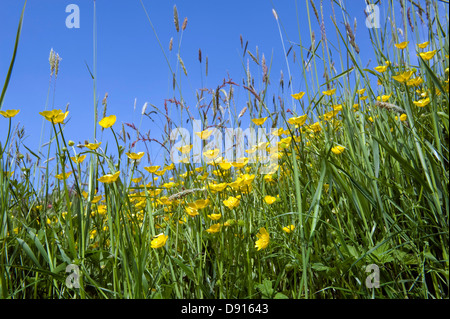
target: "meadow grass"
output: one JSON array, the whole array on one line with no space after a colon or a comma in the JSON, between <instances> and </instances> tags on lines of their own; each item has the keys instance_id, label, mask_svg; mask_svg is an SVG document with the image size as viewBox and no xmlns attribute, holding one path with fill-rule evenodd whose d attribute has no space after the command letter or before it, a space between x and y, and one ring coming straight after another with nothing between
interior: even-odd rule
<instances>
[{"instance_id":1,"label":"meadow grass","mask_svg":"<svg viewBox=\"0 0 450 319\"><path fill-rule=\"evenodd\" d=\"M197 108L188 109L179 77L188 75L179 51L186 25L180 22L175 6L174 17L178 40L177 63L171 66L172 40L168 53L161 47L169 67L173 94L164 110L148 104L142 111L142 120L159 114L164 120L164 134L160 139L146 134L133 124L119 125L114 115L107 116L107 96L103 101L103 118L99 118L96 84L96 22L94 13L94 66L92 71L94 102L94 134L91 143L80 145L67 141L63 131L69 110L42 110L41 114L52 135L46 145L46 158L23 143L23 132L12 129L16 116L24 115L5 108L1 112L2 125L10 126L0 146L0 298L264 298L448 298L449 273L448 126L448 17L439 16L438 2L400 0L401 14L395 11L394 1L388 1L389 18L381 28L367 29L378 68L369 70L362 63L349 19L344 6L332 1L333 12L342 13L342 21L332 20L338 43L329 44L325 28L320 29L321 39L315 39L312 20L323 26L323 7L312 1L305 1L312 44L308 50L299 37L299 46L284 47L288 44L281 19L274 9L289 72L287 82L279 81L280 90L289 89L288 99L281 98L270 108L268 100L271 64L257 52L250 52L241 37L242 52L263 76L253 77L248 64L242 63L246 75L241 86L230 80L212 89L197 90ZM225 126L240 127L243 119L248 117L251 127L277 128L277 163L269 174L261 174L264 162L217 161L194 164L190 148L180 151L188 156L185 163L170 163L169 152L175 142L168 137L174 129L193 119L196 110L205 131L216 129L225 133ZM144 164L155 144L166 152L167 161L158 165ZM307 88L305 92L295 92L290 83L294 67L300 70ZM21 32L21 18L11 64L0 100L0 107L7 89ZM240 87L248 94L247 104L237 107L233 97ZM71 285L66 270L68 265L76 265L80 271ZM403 31L410 42L400 42L395 19L402 19ZM379 270L379 286L373 287L372 268L374 264ZM58 59L51 51L50 63L55 81ZM208 63L199 50L199 62L208 76ZM96 145L107 133L115 143ZM418 30L424 27L429 30L424 44ZM335 61L330 54L330 45L341 53ZM287 58L295 51L302 59L292 62ZM172 109L180 113L179 123L173 123ZM411 65L410 55L418 56L418 65ZM151 27L157 36L149 15L145 12ZM255 149L248 148L246 153L249 158ZM341 65L339 74L333 64Z\"/></svg>"}]
</instances>

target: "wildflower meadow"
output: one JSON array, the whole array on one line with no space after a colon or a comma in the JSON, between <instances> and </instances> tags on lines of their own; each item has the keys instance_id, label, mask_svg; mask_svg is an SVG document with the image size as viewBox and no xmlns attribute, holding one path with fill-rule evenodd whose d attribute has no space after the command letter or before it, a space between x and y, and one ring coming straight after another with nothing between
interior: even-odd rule
<instances>
[{"instance_id":1,"label":"wildflower meadow","mask_svg":"<svg viewBox=\"0 0 450 319\"><path fill-rule=\"evenodd\" d=\"M165 14L173 23L173 39L158 39L163 64L168 62L169 84L173 93L162 105L152 101L142 106L137 123L126 122L108 108L108 96L97 92L96 51L92 52L94 64L85 65L94 104L83 110L38 102L35 113L24 112L19 105L3 103L20 49L23 19L29 9L25 0L13 48L1 47L10 57L0 98L0 125L5 133L0 138L0 298L5 299L400 299L447 299L449 295L449 72L448 1L426 0L390 0L371 4L359 0L367 19L356 24L345 8L355 2L309 0L292 2L292 11L307 12L308 21L297 22L309 31L310 38L287 39L283 16L273 7L271 17L286 70L282 75L271 67L270 55L249 46L244 34L235 41L242 59L243 79L224 74L224 81L191 91L178 80L190 77L181 53L182 35L189 32L189 23L177 6ZM18 123L24 118L32 118L41 123L46 133L41 145L29 145ZM72 114L85 112L91 138L83 142L67 132ZM50 84L65 72L64 57L49 47ZM159 34L146 1L138 1L151 36ZM205 79L212 69L206 53L198 50L198 64ZM354 30L363 28L370 45L360 46ZM159 120L162 132L147 134L145 127ZM382 5L387 16L377 22L376 9ZM361 59L362 53L371 54L371 65ZM154 149L160 150L160 161L150 157ZM323 15L323 6L333 9L330 17ZM237 92L247 100L236 104ZM101 41L93 28L93 41ZM168 58L169 53L177 57L173 64ZM188 103L188 96L195 96L195 103Z\"/></svg>"}]
</instances>

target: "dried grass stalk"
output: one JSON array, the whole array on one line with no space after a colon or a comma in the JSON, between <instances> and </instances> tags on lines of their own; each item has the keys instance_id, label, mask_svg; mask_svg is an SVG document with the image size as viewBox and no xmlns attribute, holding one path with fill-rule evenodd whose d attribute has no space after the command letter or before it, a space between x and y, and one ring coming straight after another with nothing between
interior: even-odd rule
<instances>
[{"instance_id":1,"label":"dried grass stalk","mask_svg":"<svg viewBox=\"0 0 450 319\"><path fill-rule=\"evenodd\" d=\"M174 21L175 27L177 32L179 32L179 21L177 9L176 5L174 5L173 12L174 17Z\"/></svg>"}]
</instances>

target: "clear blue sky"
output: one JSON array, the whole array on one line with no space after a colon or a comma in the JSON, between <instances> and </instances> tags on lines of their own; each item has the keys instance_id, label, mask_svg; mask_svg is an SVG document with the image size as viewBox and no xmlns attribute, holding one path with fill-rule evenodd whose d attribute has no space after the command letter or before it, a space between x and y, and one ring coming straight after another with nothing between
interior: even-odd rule
<instances>
[{"instance_id":1,"label":"clear blue sky","mask_svg":"<svg viewBox=\"0 0 450 319\"><path fill-rule=\"evenodd\" d=\"M295 0L245 0L213 1L209 0L171 1L143 0L159 38L174 70L176 66L176 52L180 34L176 32L173 21L173 5L177 6L181 24L186 16L189 22L182 37L181 56L187 68L188 78L181 74L183 95L191 109L195 108L195 91L203 87L214 89L229 75L234 82L241 84L245 75L243 65L247 65L248 53L243 60L239 35L248 43L248 50L255 54L257 45L260 56L264 53L268 65L273 54L271 70L271 85L276 94L280 93L278 86L281 69L284 74L286 84L288 77L278 28L271 9L276 9L285 32L284 43L289 47L288 40L299 42ZM93 70L93 0L29 0L26 7L22 33L14 69L2 109L21 109L20 113L12 123L24 125L26 134L25 144L33 150L38 149L42 123L42 117L37 113L44 110L47 97L50 70L48 60L50 49L58 53L62 59L55 90L53 81L47 108L64 108L69 102L70 120L65 131L65 137L76 142L93 139L93 84L85 63ZM141 108L146 101L162 108L165 99L173 97L170 74L167 64L139 0L117 1L97 0L96 5L97 27L97 90L100 113L103 109L101 102L105 93L109 93L107 113L117 115L116 131L120 131L120 122L139 124ZM12 55L17 27L24 1L6 0L0 2L0 84L3 85ZM356 18L358 22L356 41L361 49L361 60L365 66L372 56L371 68L377 65L373 58L372 48L365 50L369 42L364 13L365 1L359 0L343 1L346 5L351 23ZM300 20L300 31L305 46L309 46L310 40L305 1L299 0L297 4ZM70 14L65 12L66 6L73 3L80 6L80 28L68 29L65 24L66 17ZM330 19L331 11L330 1L324 1L325 28L332 43L336 43L336 31ZM292 64L292 53L290 61L294 78L293 85L294 92L306 89L297 64ZM143 130L151 129L153 138L160 138L162 122L153 123L145 117L141 125ZM236 108L238 113L247 103L247 92L241 89L236 92ZM0 140L5 141L7 120L0 118ZM320 28L311 10L311 22L316 34L316 39L320 39ZM258 82L261 78L260 71L252 66L254 76ZM168 52L170 37L174 37L174 51ZM206 55L209 61L208 78L204 74ZM198 64L198 49L202 50L203 64ZM285 90L286 103L290 103L290 91ZM272 93L267 98L268 105L272 107ZM335 55L338 74L342 70ZM338 11L338 22L342 23L342 14ZM104 138L110 138L110 132L104 132ZM138 145L136 151L145 150ZM45 130L47 138L49 126Z\"/></svg>"}]
</instances>

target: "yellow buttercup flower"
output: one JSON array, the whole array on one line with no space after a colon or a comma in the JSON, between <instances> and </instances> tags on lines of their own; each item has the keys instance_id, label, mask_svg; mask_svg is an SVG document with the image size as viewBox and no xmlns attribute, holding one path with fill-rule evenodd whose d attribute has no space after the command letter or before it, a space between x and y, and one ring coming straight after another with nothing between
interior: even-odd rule
<instances>
[{"instance_id":1,"label":"yellow buttercup flower","mask_svg":"<svg viewBox=\"0 0 450 319\"><path fill-rule=\"evenodd\" d=\"M280 136L284 133L284 129L283 128L279 128L279 129L273 131L272 134L275 136Z\"/></svg>"},{"instance_id":2,"label":"yellow buttercup flower","mask_svg":"<svg viewBox=\"0 0 450 319\"><path fill-rule=\"evenodd\" d=\"M403 114L400 115L400 121L405 121L407 119L407 115L403 113ZM399 119L398 116L395 116L395 120L398 120Z\"/></svg>"},{"instance_id":3,"label":"yellow buttercup flower","mask_svg":"<svg viewBox=\"0 0 450 319\"><path fill-rule=\"evenodd\" d=\"M161 167L159 166L150 166L148 167L144 167L144 169L150 173L154 173Z\"/></svg>"},{"instance_id":4,"label":"yellow buttercup flower","mask_svg":"<svg viewBox=\"0 0 450 319\"><path fill-rule=\"evenodd\" d=\"M250 185L253 181L255 179L255 175L253 173L252 175L248 174L245 174L240 177L241 178L244 185Z\"/></svg>"},{"instance_id":5,"label":"yellow buttercup flower","mask_svg":"<svg viewBox=\"0 0 450 319\"><path fill-rule=\"evenodd\" d=\"M94 229L90 231L90 239L94 239L95 238L97 234L97 230L95 229Z\"/></svg>"},{"instance_id":6,"label":"yellow buttercup flower","mask_svg":"<svg viewBox=\"0 0 450 319\"><path fill-rule=\"evenodd\" d=\"M142 177L137 177L139 178L134 178L130 180L134 183L139 183L142 179Z\"/></svg>"},{"instance_id":7,"label":"yellow buttercup flower","mask_svg":"<svg viewBox=\"0 0 450 319\"><path fill-rule=\"evenodd\" d=\"M85 145L88 149L92 150L96 150L101 144L103 142L98 142L100 143L89 143Z\"/></svg>"},{"instance_id":8,"label":"yellow buttercup flower","mask_svg":"<svg viewBox=\"0 0 450 319\"><path fill-rule=\"evenodd\" d=\"M219 163L219 165L222 170L226 170L230 169L232 165L230 164L232 163L226 162L223 162Z\"/></svg>"},{"instance_id":9,"label":"yellow buttercup flower","mask_svg":"<svg viewBox=\"0 0 450 319\"><path fill-rule=\"evenodd\" d=\"M281 229L287 233L289 233L294 230L295 226L291 224L291 225L284 227Z\"/></svg>"},{"instance_id":10,"label":"yellow buttercup flower","mask_svg":"<svg viewBox=\"0 0 450 319\"><path fill-rule=\"evenodd\" d=\"M189 216L194 217L199 214L198 210L195 208L190 206L186 206L188 207L185 207L186 212Z\"/></svg>"},{"instance_id":11,"label":"yellow buttercup flower","mask_svg":"<svg viewBox=\"0 0 450 319\"><path fill-rule=\"evenodd\" d=\"M385 102L388 101L392 94L388 94L390 95L386 95L378 96L377 99L379 101Z\"/></svg>"},{"instance_id":12,"label":"yellow buttercup flower","mask_svg":"<svg viewBox=\"0 0 450 319\"><path fill-rule=\"evenodd\" d=\"M333 153L338 155L342 153L345 149L345 147L340 145L333 147L331 150Z\"/></svg>"},{"instance_id":13,"label":"yellow buttercup flower","mask_svg":"<svg viewBox=\"0 0 450 319\"><path fill-rule=\"evenodd\" d=\"M385 72L387 70L388 66L378 66L374 68L375 70L381 73Z\"/></svg>"},{"instance_id":14,"label":"yellow buttercup flower","mask_svg":"<svg viewBox=\"0 0 450 319\"><path fill-rule=\"evenodd\" d=\"M307 129L313 132L313 133L317 133L321 131L322 129L321 124L320 122L316 122L312 124L307 127Z\"/></svg>"},{"instance_id":15,"label":"yellow buttercup flower","mask_svg":"<svg viewBox=\"0 0 450 319\"><path fill-rule=\"evenodd\" d=\"M163 188L169 189L174 187L177 185L173 182L168 182L170 183L165 183L161 185Z\"/></svg>"},{"instance_id":16,"label":"yellow buttercup flower","mask_svg":"<svg viewBox=\"0 0 450 319\"><path fill-rule=\"evenodd\" d=\"M298 92L300 93L292 94L291 95L294 99L299 100L305 95L305 92Z\"/></svg>"},{"instance_id":17,"label":"yellow buttercup flower","mask_svg":"<svg viewBox=\"0 0 450 319\"><path fill-rule=\"evenodd\" d=\"M413 101L414 104L419 107L424 107L430 103L430 99L428 96L427 98L416 101Z\"/></svg>"},{"instance_id":18,"label":"yellow buttercup flower","mask_svg":"<svg viewBox=\"0 0 450 319\"><path fill-rule=\"evenodd\" d=\"M216 223L218 224L211 225L209 229L205 230L209 233L216 233L220 231L221 224L220 223Z\"/></svg>"},{"instance_id":19,"label":"yellow buttercup flower","mask_svg":"<svg viewBox=\"0 0 450 319\"><path fill-rule=\"evenodd\" d=\"M155 249L163 247L166 243L168 239L168 236L162 233L158 234L160 235L155 236L155 237L151 242L151 248L153 248Z\"/></svg>"},{"instance_id":20,"label":"yellow buttercup flower","mask_svg":"<svg viewBox=\"0 0 450 319\"><path fill-rule=\"evenodd\" d=\"M265 118L260 118L252 119L252 122L259 126L263 124L264 124L265 120L266 121L268 117L263 117Z\"/></svg>"},{"instance_id":21,"label":"yellow buttercup flower","mask_svg":"<svg viewBox=\"0 0 450 319\"><path fill-rule=\"evenodd\" d=\"M214 131L210 130L205 130L200 132L196 132L194 133L202 139L208 139L212 133Z\"/></svg>"},{"instance_id":22,"label":"yellow buttercup flower","mask_svg":"<svg viewBox=\"0 0 450 319\"><path fill-rule=\"evenodd\" d=\"M363 95L365 93L366 89L367 88L362 88L364 89L361 89L357 91L359 95Z\"/></svg>"},{"instance_id":23,"label":"yellow buttercup flower","mask_svg":"<svg viewBox=\"0 0 450 319\"><path fill-rule=\"evenodd\" d=\"M434 51L431 51L420 53L419 54L420 57L425 60L431 60L434 56L436 54L436 50L432 50Z\"/></svg>"},{"instance_id":24,"label":"yellow buttercup flower","mask_svg":"<svg viewBox=\"0 0 450 319\"><path fill-rule=\"evenodd\" d=\"M86 156L87 155L79 155L81 156L77 156L71 157L72 161L77 164L80 164L85 160Z\"/></svg>"},{"instance_id":25,"label":"yellow buttercup flower","mask_svg":"<svg viewBox=\"0 0 450 319\"><path fill-rule=\"evenodd\" d=\"M259 233L256 235L258 239L255 243L255 249L256 247L258 251L262 249L264 249L269 245L270 237L268 232L267 231L263 226L261 229L260 227Z\"/></svg>"},{"instance_id":26,"label":"yellow buttercup flower","mask_svg":"<svg viewBox=\"0 0 450 319\"><path fill-rule=\"evenodd\" d=\"M59 123L59 124L63 123L63 122L68 115L69 112L62 112L62 110L58 109L55 110L47 111L40 112L38 113L45 117L44 118L51 122L55 124Z\"/></svg>"},{"instance_id":27,"label":"yellow buttercup flower","mask_svg":"<svg viewBox=\"0 0 450 319\"><path fill-rule=\"evenodd\" d=\"M212 191L217 192L223 191L227 186L227 183L221 183L217 184L209 184L209 187Z\"/></svg>"},{"instance_id":28,"label":"yellow buttercup flower","mask_svg":"<svg viewBox=\"0 0 450 319\"><path fill-rule=\"evenodd\" d=\"M217 157L220 151L219 149L212 149L214 150L209 150L203 153L204 156L209 159L213 159Z\"/></svg>"},{"instance_id":29,"label":"yellow buttercup flower","mask_svg":"<svg viewBox=\"0 0 450 319\"><path fill-rule=\"evenodd\" d=\"M0 111L0 115L1 115L6 118L12 118L16 116L20 111L21 110L17 110L11 109L10 110L2 111Z\"/></svg>"},{"instance_id":30,"label":"yellow buttercup flower","mask_svg":"<svg viewBox=\"0 0 450 319\"><path fill-rule=\"evenodd\" d=\"M210 173L206 172L202 175L198 175L197 178L198 180L202 181L206 180L206 178L210 175L208 174Z\"/></svg>"},{"instance_id":31,"label":"yellow buttercup flower","mask_svg":"<svg viewBox=\"0 0 450 319\"><path fill-rule=\"evenodd\" d=\"M330 96L334 94L335 94L336 90L335 87L334 89L331 89L326 91L322 91L323 94L329 96Z\"/></svg>"},{"instance_id":32,"label":"yellow buttercup flower","mask_svg":"<svg viewBox=\"0 0 450 319\"><path fill-rule=\"evenodd\" d=\"M115 124L116 120L116 116L114 115L110 115L110 116L103 118L100 122L99 120L99 125L104 128L109 128L113 126Z\"/></svg>"},{"instance_id":33,"label":"yellow buttercup flower","mask_svg":"<svg viewBox=\"0 0 450 319\"><path fill-rule=\"evenodd\" d=\"M418 76L418 77L413 78L407 81L407 85L409 86L413 86L416 87L421 85L422 83L423 85L424 79L423 81L422 77Z\"/></svg>"},{"instance_id":34,"label":"yellow buttercup flower","mask_svg":"<svg viewBox=\"0 0 450 319\"><path fill-rule=\"evenodd\" d=\"M264 176L264 181L271 183L271 182L275 182L275 180L273 178L273 174L267 174L265 175Z\"/></svg>"},{"instance_id":35,"label":"yellow buttercup flower","mask_svg":"<svg viewBox=\"0 0 450 319\"><path fill-rule=\"evenodd\" d=\"M267 148L270 143L271 142L262 142L258 143L259 144L253 146L252 148L256 150L263 150Z\"/></svg>"},{"instance_id":36,"label":"yellow buttercup flower","mask_svg":"<svg viewBox=\"0 0 450 319\"><path fill-rule=\"evenodd\" d=\"M53 121L54 123L58 123L62 124L63 122L67 117L69 113L69 111L65 111L67 112L62 112L56 116L56 117Z\"/></svg>"},{"instance_id":37,"label":"yellow buttercup flower","mask_svg":"<svg viewBox=\"0 0 450 319\"><path fill-rule=\"evenodd\" d=\"M144 155L146 153L142 152L138 152L140 153L126 153L127 157L131 159L132 160L137 160L141 159Z\"/></svg>"},{"instance_id":38,"label":"yellow buttercup flower","mask_svg":"<svg viewBox=\"0 0 450 319\"><path fill-rule=\"evenodd\" d=\"M272 197L274 196L267 195L266 197L265 195L264 201L269 205L273 204L276 200L276 197Z\"/></svg>"},{"instance_id":39,"label":"yellow buttercup flower","mask_svg":"<svg viewBox=\"0 0 450 319\"><path fill-rule=\"evenodd\" d=\"M91 199L91 203L95 204L99 202L102 198L102 195L97 195L99 196L94 196L92 200ZM88 194L87 193L85 198L87 199Z\"/></svg>"},{"instance_id":40,"label":"yellow buttercup flower","mask_svg":"<svg viewBox=\"0 0 450 319\"><path fill-rule=\"evenodd\" d=\"M120 174L120 171L117 172L113 174L107 174L99 178L98 177L98 181L103 182L101 183L106 183L106 184L115 182L118 178Z\"/></svg>"},{"instance_id":41,"label":"yellow buttercup flower","mask_svg":"<svg viewBox=\"0 0 450 319\"><path fill-rule=\"evenodd\" d=\"M406 48L409 42L407 41L405 41L400 43L394 44L395 48L396 46L397 48L402 50Z\"/></svg>"},{"instance_id":42,"label":"yellow buttercup flower","mask_svg":"<svg viewBox=\"0 0 450 319\"><path fill-rule=\"evenodd\" d=\"M207 215L209 219L210 218L212 220L219 220L222 216L221 214L217 214L213 213L214 214Z\"/></svg>"},{"instance_id":43,"label":"yellow buttercup flower","mask_svg":"<svg viewBox=\"0 0 450 319\"><path fill-rule=\"evenodd\" d=\"M339 112L339 111L334 110L329 112L328 112L323 115L323 119L326 121L328 121L335 117Z\"/></svg>"},{"instance_id":44,"label":"yellow buttercup flower","mask_svg":"<svg viewBox=\"0 0 450 319\"><path fill-rule=\"evenodd\" d=\"M392 78L399 82L403 83L404 82L408 81L410 78L416 71L417 70L413 69L412 70L404 72L401 73L395 76L392 76Z\"/></svg>"},{"instance_id":45,"label":"yellow buttercup flower","mask_svg":"<svg viewBox=\"0 0 450 319\"><path fill-rule=\"evenodd\" d=\"M307 115L301 115L303 116L293 117L288 120L288 122L289 124L301 126L304 125L307 119Z\"/></svg>"},{"instance_id":46,"label":"yellow buttercup flower","mask_svg":"<svg viewBox=\"0 0 450 319\"><path fill-rule=\"evenodd\" d=\"M287 148L289 146L292 141L292 137L290 136L285 138L284 138L279 141L278 143L278 147L281 149Z\"/></svg>"},{"instance_id":47,"label":"yellow buttercup flower","mask_svg":"<svg viewBox=\"0 0 450 319\"><path fill-rule=\"evenodd\" d=\"M234 197L230 196L228 199L223 201L224 205L229 208L232 209L238 206L240 202L240 200Z\"/></svg>"},{"instance_id":48,"label":"yellow buttercup flower","mask_svg":"<svg viewBox=\"0 0 450 319\"><path fill-rule=\"evenodd\" d=\"M249 160L248 158L241 158L236 162L231 162L231 165L235 168L243 168L246 164L247 166L247 164Z\"/></svg>"},{"instance_id":49,"label":"yellow buttercup flower","mask_svg":"<svg viewBox=\"0 0 450 319\"><path fill-rule=\"evenodd\" d=\"M188 154L191 150L193 147L192 143L191 145L186 145L181 147L177 147L178 150L183 154Z\"/></svg>"},{"instance_id":50,"label":"yellow buttercup flower","mask_svg":"<svg viewBox=\"0 0 450 319\"><path fill-rule=\"evenodd\" d=\"M196 200L193 204L195 205L196 209L202 209L209 205L210 201L209 199L200 199Z\"/></svg>"},{"instance_id":51,"label":"yellow buttercup flower","mask_svg":"<svg viewBox=\"0 0 450 319\"><path fill-rule=\"evenodd\" d=\"M73 172L68 172L64 174L65 173L63 173L55 175L56 178L60 180L63 180L69 178L72 173Z\"/></svg>"},{"instance_id":52,"label":"yellow buttercup flower","mask_svg":"<svg viewBox=\"0 0 450 319\"><path fill-rule=\"evenodd\" d=\"M428 41L421 43L417 45L418 47L422 49L426 48L429 44L429 41Z\"/></svg>"},{"instance_id":53,"label":"yellow buttercup flower","mask_svg":"<svg viewBox=\"0 0 450 319\"><path fill-rule=\"evenodd\" d=\"M98 213L101 215L102 215L106 214L107 210L107 206L105 205L98 205L97 208Z\"/></svg>"}]
</instances>

